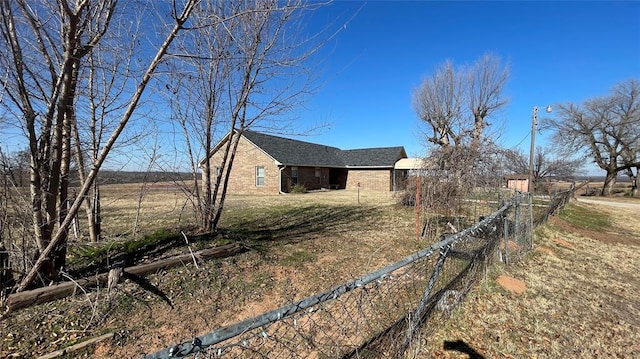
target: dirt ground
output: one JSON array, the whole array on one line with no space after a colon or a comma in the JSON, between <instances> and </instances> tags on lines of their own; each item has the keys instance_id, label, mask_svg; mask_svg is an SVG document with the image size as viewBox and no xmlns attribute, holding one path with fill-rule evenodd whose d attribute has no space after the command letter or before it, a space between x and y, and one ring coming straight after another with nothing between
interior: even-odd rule
<instances>
[{"instance_id":1,"label":"dirt ground","mask_svg":"<svg viewBox=\"0 0 640 359\"><path fill-rule=\"evenodd\" d=\"M637 270L640 266L640 227L638 202L584 200L580 198L577 205L600 212L612 221L612 228L603 231L580 228L554 216L544 228L537 230L535 251L516 264L508 267L497 266L486 280L472 292L462 306L455 312L450 321L425 343L427 348L419 358L640 358L640 274ZM527 288L520 294L506 289L499 284L506 276L523 283ZM624 202L624 206L611 204Z\"/></svg>"},{"instance_id":2,"label":"dirt ground","mask_svg":"<svg viewBox=\"0 0 640 359\"><path fill-rule=\"evenodd\" d=\"M608 206L633 210L640 214L640 203L637 199L631 198L625 198L617 197L613 198L599 197L579 197L576 201L583 203L595 204L600 206Z\"/></svg>"},{"instance_id":3,"label":"dirt ground","mask_svg":"<svg viewBox=\"0 0 640 359\"><path fill-rule=\"evenodd\" d=\"M245 319L352 279L406 256L424 245L415 240L415 212L411 209L397 207L391 195L372 192L339 191L282 196L241 196L229 198L227 218L252 215L252 209L271 206L274 214L246 222L247 232L254 223L262 231L276 229L264 243L239 256L223 260L201 262L197 268L191 264L149 276L149 281L164 297L148 291L127 280L108 295L104 289L19 311L1 322L0 357L30 358L49 353L62 347L107 333L114 333L114 338L76 352L66 357L135 358L226 325ZM633 357L640 352L640 301L640 275L636 270L639 266L640 226L637 210L586 203L580 205L595 209L610 217L615 229L604 232L576 227L555 217L545 228L538 230L535 251L516 264L508 267L497 265L444 326L425 342L413 358L466 358L473 352L476 358L554 358ZM517 286L517 291L506 290L497 282L501 282Z\"/></svg>"},{"instance_id":4,"label":"dirt ground","mask_svg":"<svg viewBox=\"0 0 640 359\"><path fill-rule=\"evenodd\" d=\"M223 260L201 261L197 268L191 263L174 269L161 271L147 278L157 292L151 292L128 280L117 286L114 292L108 293L103 289L12 313L1 322L0 357L30 358L50 353L70 344L111 332L115 333L114 340L106 340L66 357L119 358L135 358L211 331L216 328L246 319L361 276L416 251L422 244L416 242L414 210L396 205L391 193L343 191L281 196L231 196L227 203L226 224L236 232L259 237L252 242L248 252ZM118 209L125 207L124 200L113 201ZM150 197L147 203L162 207ZM244 217L241 221L236 221L238 215Z\"/></svg>"}]
</instances>

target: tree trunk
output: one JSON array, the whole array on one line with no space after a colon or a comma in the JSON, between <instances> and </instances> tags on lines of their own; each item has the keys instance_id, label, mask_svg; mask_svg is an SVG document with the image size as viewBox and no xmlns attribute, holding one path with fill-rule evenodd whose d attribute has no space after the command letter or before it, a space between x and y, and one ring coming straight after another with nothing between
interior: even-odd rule
<instances>
[{"instance_id":1,"label":"tree trunk","mask_svg":"<svg viewBox=\"0 0 640 359\"><path fill-rule=\"evenodd\" d=\"M474 114L474 124L471 136L472 141L471 142L471 148L475 150L479 149L481 143L480 143L485 126L484 116L486 116L486 109L482 108L478 108L473 110Z\"/></svg>"},{"instance_id":2,"label":"tree trunk","mask_svg":"<svg viewBox=\"0 0 640 359\"><path fill-rule=\"evenodd\" d=\"M638 193L638 175L640 171L640 167L636 167L636 171L635 175L633 171L631 168L627 169L627 174L631 182L631 195L632 197L636 197Z\"/></svg>"},{"instance_id":3,"label":"tree trunk","mask_svg":"<svg viewBox=\"0 0 640 359\"><path fill-rule=\"evenodd\" d=\"M37 252L39 253L45 249L46 245L41 239L43 237L42 233L43 227L42 200L41 193L41 188L42 180L40 174L40 163L37 152L32 152L30 164L30 186L31 206L33 227L35 240L37 247Z\"/></svg>"},{"instance_id":4,"label":"tree trunk","mask_svg":"<svg viewBox=\"0 0 640 359\"><path fill-rule=\"evenodd\" d=\"M100 240L101 236L101 201L100 188L97 179L93 182L93 204L90 211L89 215L91 219L91 226L89 227L90 235L90 241L96 242Z\"/></svg>"},{"instance_id":5,"label":"tree trunk","mask_svg":"<svg viewBox=\"0 0 640 359\"><path fill-rule=\"evenodd\" d=\"M201 228L205 230L211 230L211 224L213 223L215 198L213 196L212 186L213 184L212 180L211 161L210 155L211 149L211 127L210 125L206 132L205 147L206 159L202 173L203 188L202 189L201 213ZM218 175L216 178L219 181ZM195 182L197 185L197 180Z\"/></svg>"},{"instance_id":6,"label":"tree trunk","mask_svg":"<svg viewBox=\"0 0 640 359\"><path fill-rule=\"evenodd\" d=\"M617 172L614 170L608 170L605 179L603 187L601 193L602 196L611 196L612 190L616 182L616 178Z\"/></svg>"},{"instance_id":7,"label":"tree trunk","mask_svg":"<svg viewBox=\"0 0 640 359\"><path fill-rule=\"evenodd\" d=\"M89 195L85 196L84 195L85 211L88 223L89 239L92 242L99 242L101 231L100 232L99 214L99 185L97 179L94 181L92 190L93 202ZM77 170L80 183L84 183L86 178L86 166L76 122L72 123L72 128L75 145L75 150Z\"/></svg>"},{"instance_id":8,"label":"tree trunk","mask_svg":"<svg viewBox=\"0 0 640 359\"><path fill-rule=\"evenodd\" d=\"M47 221L41 240L47 247L52 239L56 223L61 225L68 212L68 176L70 156L70 144L71 128L70 124L73 120L73 106L75 95L76 78L80 59L75 56L79 38L74 37L68 37L65 42L64 64L61 72L62 84L57 104L55 120L53 128L53 138L48 167L47 192L44 197ZM57 281L57 273L64 265L66 256L67 234L68 228L60 227L61 239L53 249L50 255L45 260L41 273L46 280ZM69 36L75 34L77 23L77 18L69 17Z\"/></svg>"},{"instance_id":9,"label":"tree trunk","mask_svg":"<svg viewBox=\"0 0 640 359\"><path fill-rule=\"evenodd\" d=\"M80 279L73 282L63 282L52 286L42 287L32 290L12 294L8 296L6 305L9 311L13 311L34 305L48 302L69 296L76 293L78 286L83 287L93 287L97 285L106 285L109 273L103 273L89 277ZM197 258L225 258L242 252L246 250L240 243L233 243L227 245L211 248L201 250L192 254L183 254L150 263L142 264L123 269L126 273L137 276L141 276L156 272L160 269L174 267L191 261L194 256Z\"/></svg>"},{"instance_id":10,"label":"tree trunk","mask_svg":"<svg viewBox=\"0 0 640 359\"><path fill-rule=\"evenodd\" d=\"M226 192L234 159L240 139L242 134L242 130L237 132L237 136L233 134L233 130L231 133L230 140L233 143L230 143L230 150L229 157L225 163L225 167L222 171L225 173L224 182L222 185L220 198L218 201L216 208L215 216L211 224L210 230L214 230L216 229L222 213L225 199L226 197Z\"/></svg>"},{"instance_id":11,"label":"tree trunk","mask_svg":"<svg viewBox=\"0 0 640 359\"><path fill-rule=\"evenodd\" d=\"M69 107L65 116L63 130L62 154L60 172L59 208L58 213L58 220L60 224L68 213L69 203L69 181L70 159L71 153L70 148L71 144L70 137L70 123L73 119L72 109ZM67 243L68 238L53 251L52 257L54 268L54 279L57 279L57 272L64 267L66 263Z\"/></svg>"}]
</instances>

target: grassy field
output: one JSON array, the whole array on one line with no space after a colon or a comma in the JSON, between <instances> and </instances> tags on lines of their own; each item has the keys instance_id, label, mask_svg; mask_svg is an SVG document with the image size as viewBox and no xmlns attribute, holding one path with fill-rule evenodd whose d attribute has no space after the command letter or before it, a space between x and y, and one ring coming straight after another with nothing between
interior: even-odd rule
<instances>
[{"instance_id":1,"label":"grassy field","mask_svg":"<svg viewBox=\"0 0 640 359\"><path fill-rule=\"evenodd\" d=\"M596 205L573 203L537 232L535 251L513 266L496 266L485 282L474 290L445 326L429 339L427 349L422 357L453 358L468 357L459 351L445 349L454 346L463 349L473 349L479 357L494 358L637 358L640 352L640 278L639 269L640 227L636 210L624 210ZM498 275L507 275L523 281L527 288L525 293L518 295L506 290L495 282Z\"/></svg>"},{"instance_id":2,"label":"grassy field","mask_svg":"<svg viewBox=\"0 0 640 359\"><path fill-rule=\"evenodd\" d=\"M196 268L192 263L146 277L153 292L127 280L110 293L101 289L10 314L1 322L0 356L32 357L50 352L107 332L116 332L115 339L91 346L69 357L133 357L250 317L357 277L395 261L425 246L415 238L415 209L397 206L391 193L346 190L281 196L232 196L228 199L220 235L192 240L194 250L238 239L252 249L236 257L214 261L201 261ZM627 358L640 339L633 329L639 327L640 309L637 301L639 284L637 251L638 241L637 214L589 205L572 206L538 232L536 251L511 267L496 266L448 323L415 354L415 358L467 356L443 348L443 342L462 340L486 357L613 357L617 354ZM134 219L138 217L141 243L160 227L175 228L189 225L191 215L179 191L168 187L157 187L146 192L140 211L136 212L139 186L105 188L104 213L109 242L116 243L132 235ZM511 294L495 284L493 279L503 273L523 280L529 288L524 295ZM162 240L180 242L159 256L187 250L183 238L169 235ZM118 246L109 244L113 254ZM143 262L152 258L138 257Z\"/></svg>"},{"instance_id":3,"label":"grassy field","mask_svg":"<svg viewBox=\"0 0 640 359\"><path fill-rule=\"evenodd\" d=\"M214 328L253 316L360 276L414 252L424 244L415 241L415 210L397 206L390 193L360 191L360 195L354 191L334 191L282 196L230 196L221 224L221 235L192 242L192 246L201 248L216 244L221 240L240 240L252 250L225 260L200 262L197 268L191 263L146 277L154 292L128 280L117 287L115 293L107 294L104 289L23 310L10 315L1 322L2 333L7 333L0 344L0 358L14 354L28 357L41 355L106 332L116 332L117 340L88 349L78 355L89 354L93 357L136 357L141 353L157 350L185 338L210 331ZM115 223L104 224L112 235L108 247L113 256L130 230L137 200L134 187L129 195L114 188L112 193L105 191L104 215L106 219L115 215ZM168 189L148 191L139 214L140 228L174 227L182 208L177 193ZM187 250L182 237L168 237L181 245L159 255ZM98 246L87 244L75 244L74 254ZM86 266L92 263L75 258L76 263ZM189 218L185 209L181 218ZM152 258L138 257L143 262ZM141 233L139 242L146 242ZM38 331L29 330L35 324Z\"/></svg>"}]
</instances>

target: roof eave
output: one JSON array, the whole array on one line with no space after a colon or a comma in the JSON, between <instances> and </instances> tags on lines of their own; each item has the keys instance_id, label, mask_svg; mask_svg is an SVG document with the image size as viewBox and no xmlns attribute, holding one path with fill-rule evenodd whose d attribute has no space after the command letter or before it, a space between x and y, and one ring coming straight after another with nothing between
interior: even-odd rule
<instances>
[{"instance_id":1,"label":"roof eave","mask_svg":"<svg viewBox=\"0 0 640 359\"><path fill-rule=\"evenodd\" d=\"M226 135L219 140L216 144L209 152L205 157L198 161L198 167L202 169L205 163L206 162L210 160L210 159L219 149L228 139L232 131L229 131Z\"/></svg>"},{"instance_id":2,"label":"roof eave","mask_svg":"<svg viewBox=\"0 0 640 359\"><path fill-rule=\"evenodd\" d=\"M281 165L284 165L290 167L307 167L326 168L338 168L338 169L342 168L342 169L346 168L346 166L334 165L327 165L307 164L303 164L297 163L299 164L293 163L281 163Z\"/></svg>"},{"instance_id":3,"label":"roof eave","mask_svg":"<svg viewBox=\"0 0 640 359\"><path fill-rule=\"evenodd\" d=\"M344 167L348 169L393 169L393 166L386 165L384 166L376 166L372 165L366 166L368 165L363 166L355 165L348 165Z\"/></svg>"}]
</instances>

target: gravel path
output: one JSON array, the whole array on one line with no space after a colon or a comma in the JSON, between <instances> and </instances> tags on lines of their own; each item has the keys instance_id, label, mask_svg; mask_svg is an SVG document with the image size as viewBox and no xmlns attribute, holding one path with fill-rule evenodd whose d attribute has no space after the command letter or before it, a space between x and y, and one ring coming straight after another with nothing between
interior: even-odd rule
<instances>
[{"instance_id":1,"label":"gravel path","mask_svg":"<svg viewBox=\"0 0 640 359\"><path fill-rule=\"evenodd\" d=\"M640 211L640 202L615 201L615 200L606 199L578 198L577 201L583 203L602 205L627 209L636 210Z\"/></svg>"}]
</instances>

